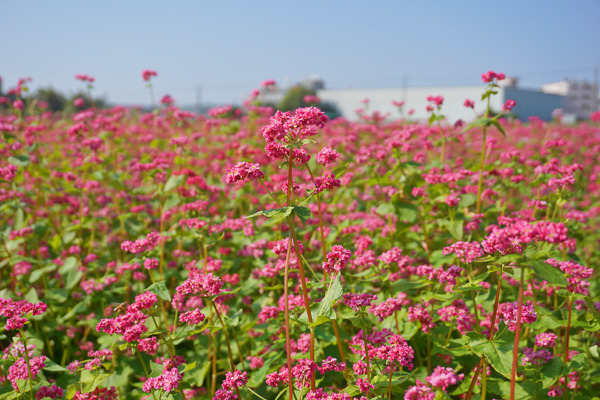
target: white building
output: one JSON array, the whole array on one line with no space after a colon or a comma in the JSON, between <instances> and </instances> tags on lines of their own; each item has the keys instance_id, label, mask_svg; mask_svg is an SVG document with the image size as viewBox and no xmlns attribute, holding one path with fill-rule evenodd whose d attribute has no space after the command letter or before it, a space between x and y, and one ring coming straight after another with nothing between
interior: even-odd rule
<instances>
[{"instance_id":1,"label":"white building","mask_svg":"<svg viewBox=\"0 0 600 400\"><path fill-rule=\"evenodd\" d=\"M598 98L598 85L583 81L567 80L557 82L549 83L542 86L542 92L552 94L565 96L565 104L564 109L565 115L573 114L577 119L588 119L591 113L597 110Z\"/></svg>"},{"instance_id":2,"label":"white building","mask_svg":"<svg viewBox=\"0 0 600 400\"><path fill-rule=\"evenodd\" d=\"M466 122L473 120L476 116L472 109L463 106L464 100L469 99L475 101L475 111L480 114L485 112L487 100L481 102L481 97L485 90L485 85L471 86L404 88L364 89L320 90L317 93L321 100L335 104L343 116L351 120L358 120L356 110L364 107L363 99L369 99L369 112L378 111L384 114L389 113L390 118L397 118L401 116L397 107L392 104L393 101L405 101L404 112L406 118L421 120L427 120L430 114L426 110L428 103L426 99L429 95L436 96L440 95L444 97L444 101L441 113L446 116L447 123L454 124L459 118ZM553 111L558 108L564 108L564 95L548 94L533 90L525 90L514 87L515 81L498 89L498 94L491 97L490 106L492 111L499 112L507 99L515 100L517 104L512 112L523 121L532 116L537 116L545 120L551 120ZM408 113L412 108L415 112L409 117Z\"/></svg>"}]
</instances>

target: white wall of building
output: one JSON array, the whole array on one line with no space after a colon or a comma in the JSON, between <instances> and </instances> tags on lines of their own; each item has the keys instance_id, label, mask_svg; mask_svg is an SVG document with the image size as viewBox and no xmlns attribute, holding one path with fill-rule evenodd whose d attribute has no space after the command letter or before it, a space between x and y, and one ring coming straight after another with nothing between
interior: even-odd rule
<instances>
[{"instance_id":1,"label":"white wall of building","mask_svg":"<svg viewBox=\"0 0 600 400\"><path fill-rule=\"evenodd\" d=\"M370 99L369 106L369 112L378 111L383 114L390 113L390 118L396 119L400 117L398 110L391 101L405 101L404 109L405 117L415 120L427 120L431 114L425 110L428 104L426 99L429 95L436 96L440 95L444 97L444 101L441 113L447 117L447 123L453 124L459 119L470 121L476 117L472 109L465 108L463 104L466 99L475 100L475 112L484 113L487 104L481 101L481 96L486 88L482 86L409 88L363 89L328 90L319 90L317 94L323 101L334 103L343 115L350 120L359 120L355 110L365 107L361 100L366 98ZM499 93L491 99L491 108L496 111L500 110L504 101L502 88ZM415 109L414 115L408 116L409 109Z\"/></svg>"}]
</instances>

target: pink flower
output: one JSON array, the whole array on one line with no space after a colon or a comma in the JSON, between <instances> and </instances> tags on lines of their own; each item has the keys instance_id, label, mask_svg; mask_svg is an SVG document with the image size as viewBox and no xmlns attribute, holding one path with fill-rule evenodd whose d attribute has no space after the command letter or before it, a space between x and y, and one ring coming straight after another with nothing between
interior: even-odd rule
<instances>
[{"instance_id":1,"label":"pink flower","mask_svg":"<svg viewBox=\"0 0 600 400\"><path fill-rule=\"evenodd\" d=\"M85 101L81 96L73 101L73 104L77 107L83 107L85 105Z\"/></svg>"},{"instance_id":2,"label":"pink flower","mask_svg":"<svg viewBox=\"0 0 600 400\"><path fill-rule=\"evenodd\" d=\"M270 86L272 86L276 84L276 81L273 79L269 79L261 82L261 86L265 87Z\"/></svg>"},{"instance_id":3,"label":"pink flower","mask_svg":"<svg viewBox=\"0 0 600 400\"><path fill-rule=\"evenodd\" d=\"M360 391L363 392L367 392L372 389L374 389L374 385L369 382L368 380L361 378L359 378L356 383L359 388Z\"/></svg>"},{"instance_id":4,"label":"pink flower","mask_svg":"<svg viewBox=\"0 0 600 400\"><path fill-rule=\"evenodd\" d=\"M327 254L327 262L322 264L325 271L331 274L341 272L341 270L347 266L350 260L351 256L351 251L343 248L341 245L335 245L332 247L332 251Z\"/></svg>"},{"instance_id":5,"label":"pink flower","mask_svg":"<svg viewBox=\"0 0 600 400\"><path fill-rule=\"evenodd\" d=\"M180 322L185 323L189 325L197 325L204 321L206 317L203 313L201 313L199 308L197 308L192 311L189 311L185 313L180 315Z\"/></svg>"},{"instance_id":6,"label":"pink flower","mask_svg":"<svg viewBox=\"0 0 600 400\"><path fill-rule=\"evenodd\" d=\"M463 102L464 107L470 108L474 108L475 104L473 100L467 99Z\"/></svg>"},{"instance_id":7,"label":"pink flower","mask_svg":"<svg viewBox=\"0 0 600 400\"><path fill-rule=\"evenodd\" d=\"M157 341L155 336L151 336L153 337L142 339L140 340L137 349L148 354L154 354L158 351L159 345Z\"/></svg>"},{"instance_id":8,"label":"pink flower","mask_svg":"<svg viewBox=\"0 0 600 400\"><path fill-rule=\"evenodd\" d=\"M343 296L343 303L351 308L355 311L359 311L360 307L366 307L370 306L372 301L377 300L377 296L372 294L364 293L356 294L358 293L344 293Z\"/></svg>"},{"instance_id":9,"label":"pink flower","mask_svg":"<svg viewBox=\"0 0 600 400\"><path fill-rule=\"evenodd\" d=\"M238 370L234 370L236 371L226 373L226 377L222 384L223 388L227 390L233 390L237 388L245 386L248 382L247 373L246 371L242 372Z\"/></svg>"},{"instance_id":10,"label":"pink flower","mask_svg":"<svg viewBox=\"0 0 600 400\"><path fill-rule=\"evenodd\" d=\"M316 158L317 162L323 165L327 165L336 162L340 155L339 153L338 153L330 147L324 147L322 150L317 153Z\"/></svg>"},{"instance_id":11,"label":"pink flower","mask_svg":"<svg viewBox=\"0 0 600 400\"><path fill-rule=\"evenodd\" d=\"M502 110L510 112L516 105L516 101L510 99L506 101L502 107Z\"/></svg>"},{"instance_id":12,"label":"pink flower","mask_svg":"<svg viewBox=\"0 0 600 400\"><path fill-rule=\"evenodd\" d=\"M454 385L464 378L464 374L457 375L454 369L437 366L432 374L426 378L427 382L433 387L438 387L445 391L448 386Z\"/></svg>"},{"instance_id":13,"label":"pink flower","mask_svg":"<svg viewBox=\"0 0 600 400\"><path fill-rule=\"evenodd\" d=\"M149 81L152 76L157 76L157 72L155 71L146 69L142 71L142 76L144 81Z\"/></svg>"},{"instance_id":14,"label":"pink flower","mask_svg":"<svg viewBox=\"0 0 600 400\"><path fill-rule=\"evenodd\" d=\"M260 171L260 167L258 163L250 163L243 161L236 163L232 168L227 169L227 173L225 178L225 182L230 184L248 179L253 180L261 179L264 177L264 173Z\"/></svg>"},{"instance_id":15,"label":"pink flower","mask_svg":"<svg viewBox=\"0 0 600 400\"><path fill-rule=\"evenodd\" d=\"M537 335L536 334L535 341L535 345L539 347L544 347L553 348L555 345L555 341L557 337L557 335L553 333L549 332L545 332Z\"/></svg>"}]
</instances>

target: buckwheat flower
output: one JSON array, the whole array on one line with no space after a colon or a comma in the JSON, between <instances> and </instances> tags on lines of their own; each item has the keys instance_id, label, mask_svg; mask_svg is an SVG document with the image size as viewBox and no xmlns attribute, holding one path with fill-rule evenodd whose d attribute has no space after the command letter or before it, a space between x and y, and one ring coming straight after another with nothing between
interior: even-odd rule
<instances>
[{"instance_id":1,"label":"buckwheat flower","mask_svg":"<svg viewBox=\"0 0 600 400\"><path fill-rule=\"evenodd\" d=\"M144 261L144 268L146 268L148 270L155 269L159 266L159 262L158 259L154 258L146 258Z\"/></svg>"},{"instance_id":2,"label":"buckwheat flower","mask_svg":"<svg viewBox=\"0 0 600 400\"><path fill-rule=\"evenodd\" d=\"M367 392L372 389L374 389L374 385L370 383L367 379L359 378L356 383L359 388L360 391L363 392Z\"/></svg>"},{"instance_id":3,"label":"buckwheat flower","mask_svg":"<svg viewBox=\"0 0 600 400\"><path fill-rule=\"evenodd\" d=\"M442 255L448 255L453 253L464 263L471 263L476 259L483 256L485 254L480 245L477 241L470 242L464 242L460 241L442 249Z\"/></svg>"},{"instance_id":4,"label":"buckwheat flower","mask_svg":"<svg viewBox=\"0 0 600 400\"><path fill-rule=\"evenodd\" d=\"M408 299L406 294L401 292L396 297L390 298L381 303L370 307L370 312L378 317L380 322L381 322L386 318L394 314L395 311L400 311L403 306L410 305L411 301Z\"/></svg>"},{"instance_id":5,"label":"buckwheat flower","mask_svg":"<svg viewBox=\"0 0 600 400\"><path fill-rule=\"evenodd\" d=\"M261 82L261 86L265 87L270 86L272 86L276 84L276 81L273 79L269 79Z\"/></svg>"},{"instance_id":6,"label":"buckwheat flower","mask_svg":"<svg viewBox=\"0 0 600 400\"><path fill-rule=\"evenodd\" d=\"M530 363L534 366L541 366L548 362L553 356L551 352L547 350L543 349L536 352L533 348L525 347L523 350L522 365L524 366Z\"/></svg>"},{"instance_id":7,"label":"buckwheat flower","mask_svg":"<svg viewBox=\"0 0 600 400\"><path fill-rule=\"evenodd\" d=\"M499 312L501 309L501 317L507 325L509 330L514 332L517 326L518 302L514 302L512 303L504 303L499 306ZM537 314L532 305L522 304L521 319L521 323L534 323L537 319Z\"/></svg>"},{"instance_id":8,"label":"buckwheat flower","mask_svg":"<svg viewBox=\"0 0 600 400\"><path fill-rule=\"evenodd\" d=\"M316 155L316 161L322 165L326 165L331 164L337 161L337 160L340 156L340 154L338 153L330 147L324 147L323 149L319 151Z\"/></svg>"},{"instance_id":9,"label":"buckwheat flower","mask_svg":"<svg viewBox=\"0 0 600 400\"><path fill-rule=\"evenodd\" d=\"M43 386L39 388L36 394L36 400L40 400L43 398L47 397L52 399L56 399L58 397L62 397L64 393L63 389L54 384L51 386Z\"/></svg>"},{"instance_id":10,"label":"buckwheat flower","mask_svg":"<svg viewBox=\"0 0 600 400\"><path fill-rule=\"evenodd\" d=\"M253 180L261 179L264 177L264 173L260 171L260 167L258 163L250 163L243 161L236 163L232 168L227 169L225 178L225 182L229 184L241 181L248 179Z\"/></svg>"},{"instance_id":11,"label":"buckwheat flower","mask_svg":"<svg viewBox=\"0 0 600 400\"><path fill-rule=\"evenodd\" d=\"M150 250L156 246L160 238L160 234L155 232L151 232L143 239L139 239L134 242L128 241L123 242L121 245L122 250L135 254L139 254Z\"/></svg>"},{"instance_id":12,"label":"buckwheat flower","mask_svg":"<svg viewBox=\"0 0 600 400\"><path fill-rule=\"evenodd\" d=\"M135 311L139 311L143 309L150 309L153 305L157 303L158 299L156 295L151 292L147 291L143 293L136 296L134 303L129 306L128 310Z\"/></svg>"},{"instance_id":13,"label":"buckwheat flower","mask_svg":"<svg viewBox=\"0 0 600 400\"><path fill-rule=\"evenodd\" d=\"M214 276L211 272L206 275L197 273L191 276L179 286L176 288L177 294L184 295L197 294L202 297L215 296L219 294L224 283L218 276Z\"/></svg>"},{"instance_id":14,"label":"buckwheat flower","mask_svg":"<svg viewBox=\"0 0 600 400\"><path fill-rule=\"evenodd\" d=\"M257 369L261 368L264 364L264 359L260 357L249 356L245 359L250 360L250 369Z\"/></svg>"},{"instance_id":15,"label":"buckwheat flower","mask_svg":"<svg viewBox=\"0 0 600 400\"><path fill-rule=\"evenodd\" d=\"M309 359L298 359L298 364L292 367L292 375L296 379L295 386L300 390L302 387L302 383L306 387L310 386L310 378L312 374L317 368L317 364Z\"/></svg>"},{"instance_id":16,"label":"buckwheat flower","mask_svg":"<svg viewBox=\"0 0 600 400\"><path fill-rule=\"evenodd\" d=\"M473 100L467 99L466 99L463 104L464 107L469 108L474 108L475 104Z\"/></svg>"},{"instance_id":17,"label":"buckwheat flower","mask_svg":"<svg viewBox=\"0 0 600 400\"><path fill-rule=\"evenodd\" d=\"M328 355L327 359L323 360L321 365L318 369L320 373L324 375L326 371L335 371L339 372L344 371L346 365L344 362L338 363L336 358L329 356Z\"/></svg>"},{"instance_id":18,"label":"buckwheat flower","mask_svg":"<svg viewBox=\"0 0 600 400\"><path fill-rule=\"evenodd\" d=\"M159 345L157 341L155 336L153 336L149 338L140 339L137 348L140 351L144 352L148 354L154 354L158 351Z\"/></svg>"},{"instance_id":19,"label":"buckwheat flower","mask_svg":"<svg viewBox=\"0 0 600 400\"><path fill-rule=\"evenodd\" d=\"M535 345L539 347L546 347L551 348L555 347L555 341L557 337L557 335L551 332L546 332L536 335L535 340Z\"/></svg>"},{"instance_id":20,"label":"buckwheat flower","mask_svg":"<svg viewBox=\"0 0 600 400\"><path fill-rule=\"evenodd\" d=\"M237 388L245 386L248 382L247 373L246 371L242 372L238 370L232 371L226 373L226 377L222 384L223 388L227 390L233 390Z\"/></svg>"},{"instance_id":21,"label":"buckwheat flower","mask_svg":"<svg viewBox=\"0 0 600 400\"><path fill-rule=\"evenodd\" d=\"M155 71L146 69L142 71L142 76L144 81L149 81L152 76L157 76L157 72Z\"/></svg>"},{"instance_id":22,"label":"buckwheat flower","mask_svg":"<svg viewBox=\"0 0 600 400\"><path fill-rule=\"evenodd\" d=\"M420 321L423 332L428 333L430 329L434 328L436 325L432 322L432 318L429 313L428 309L421 307L409 307L408 318L409 322Z\"/></svg>"},{"instance_id":23,"label":"buckwheat flower","mask_svg":"<svg viewBox=\"0 0 600 400\"><path fill-rule=\"evenodd\" d=\"M205 316L200 310L201 309L197 308L192 311L189 311L183 314L181 314L179 320L183 323L187 323L187 325L197 325L204 321L206 317Z\"/></svg>"},{"instance_id":24,"label":"buckwheat flower","mask_svg":"<svg viewBox=\"0 0 600 400\"><path fill-rule=\"evenodd\" d=\"M24 106L24 104L22 100L17 100L13 102L13 107L16 109L23 110Z\"/></svg>"},{"instance_id":25,"label":"buckwheat flower","mask_svg":"<svg viewBox=\"0 0 600 400\"><path fill-rule=\"evenodd\" d=\"M258 317L258 323L260 324L266 322L267 320L277 318L281 310L278 307L266 306L259 312Z\"/></svg>"},{"instance_id":26,"label":"buckwheat flower","mask_svg":"<svg viewBox=\"0 0 600 400\"><path fill-rule=\"evenodd\" d=\"M351 256L351 251L346 249L340 245L335 245L332 247L332 251L327 254L327 262L322 265L323 269L330 274L342 272L340 271L347 266L350 260Z\"/></svg>"},{"instance_id":27,"label":"buckwheat flower","mask_svg":"<svg viewBox=\"0 0 600 400\"><path fill-rule=\"evenodd\" d=\"M335 178L335 174L331 173L330 175L315 178L315 193L320 193L327 189L332 189L341 187L341 181Z\"/></svg>"},{"instance_id":28,"label":"buckwheat flower","mask_svg":"<svg viewBox=\"0 0 600 400\"><path fill-rule=\"evenodd\" d=\"M460 200L460 196L459 198L458 195L454 193L451 193L446 197L445 202L448 206L452 207L456 207L458 204Z\"/></svg>"},{"instance_id":29,"label":"buckwheat flower","mask_svg":"<svg viewBox=\"0 0 600 400\"><path fill-rule=\"evenodd\" d=\"M494 79L501 80L505 79L505 75L502 73L498 73L498 74L493 71L489 71L483 74L482 73L481 78L484 83L489 83L493 81Z\"/></svg>"},{"instance_id":30,"label":"buckwheat flower","mask_svg":"<svg viewBox=\"0 0 600 400\"><path fill-rule=\"evenodd\" d=\"M436 397L436 393L428 386L424 383L417 379L415 386L409 387L404 396L404 400L432 400Z\"/></svg>"},{"instance_id":31,"label":"buckwheat flower","mask_svg":"<svg viewBox=\"0 0 600 400\"><path fill-rule=\"evenodd\" d=\"M442 390L446 391L447 387L456 384L464 378L464 374L457 375L454 369L439 366L434 369L432 374L426 378L427 382L433 387L441 388Z\"/></svg>"},{"instance_id":32,"label":"buckwheat flower","mask_svg":"<svg viewBox=\"0 0 600 400\"><path fill-rule=\"evenodd\" d=\"M277 371L267 375L266 378L265 383L270 386L275 387L277 387L282 380L280 375Z\"/></svg>"},{"instance_id":33,"label":"buckwheat flower","mask_svg":"<svg viewBox=\"0 0 600 400\"><path fill-rule=\"evenodd\" d=\"M114 386L108 388L104 388L98 387L91 392L82 394L79 390L74 395L73 400L117 400L118 396L117 392Z\"/></svg>"},{"instance_id":34,"label":"buckwheat flower","mask_svg":"<svg viewBox=\"0 0 600 400\"><path fill-rule=\"evenodd\" d=\"M558 385L554 385L549 387L548 396L551 397L562 397L564 393L564 389L562 388Z\"/></svg>"},{"instance_id":35,"label":"buckwheat flower","mask_svg":"<svg viewBox=\"0 0 600 400\"><path fill-rule=\"evenodd\" d=\"M370 306L372 301L377 300L377 296L372 294L364 293L359 294L355 293L344 293L343 296L343 303L351 308L355 311L359 311L361 307L366 307Z\"/></svg>"},{"instance_id":36,"label":"buckwheat flower","mask_svg":"<svg viewBox=\"0 0 600 400\"><path fill-rule=\"evenodd\" d=\"M67 368L71 374L72 374L76 373L79 368L81 367L81 363L79 360L75 360L68 365Z\"/></svg>"},{"instance_id":37,"label":"buckwheat flower","mask_svg":"<svg viewBox=\"0 0 600 400\"><path fill-rule=\"evenodd\" d=\"M305 399L308 400L327 400L329 395L320 388L317 388L317 389L309 391L306 395Z\"/></svg>"},{"instance_id":38,"label":"buckwheat flower","mask_svg":"<svg viewBox=\"0 0 600 400\"><path fill-rule=\"evenodd\" d=\"M516 105L516 101L510 99L506 101L502 107L502 110L510 112Z\"/></svg>"},{"instance_id":39,"label":"buckwheat flower","mask_svg":"<svg viewBox=\"0 0 600 400\"><path fill-rule=\"evenodd\" d=\"M95 358L85 364L85 369L91 371L95 369L101 365L101 361L99 358Z\"/></svg>"},{"instance_id":40,"label":"buckwheat flower","mask_svg":"<svg viewBox=\"0 0 600 400\"><path fill-rule=\"evenodd\" d=\"M358 375L363 375L367 373L367 367L366 363L361 360L358 361L358 362L353 365L353 371Z\"/></svg>"},{"instance_id":41,"label":"buckwheat flower","mask_svg":"<svg viewBox=\"0 0 600 400\"><path fill-rule=\"evenodd\" d=\"M41 370L45 365L46 356L35 356L29 360L29 366L28 366L24 357L18 358L16 362L8 368L9 372L7 376L8 379L12 384L14 390L19 391L17 383L19 379L28 380L29 376L33 379ZM31 370L31 376L28 371L29 367Z\"/></svg>"}]
</instances>

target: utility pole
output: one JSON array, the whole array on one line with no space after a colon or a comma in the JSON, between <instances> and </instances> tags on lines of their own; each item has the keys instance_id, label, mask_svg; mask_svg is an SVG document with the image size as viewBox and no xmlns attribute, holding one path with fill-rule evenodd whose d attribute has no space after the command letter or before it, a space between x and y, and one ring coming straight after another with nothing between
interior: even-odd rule
<instances>
[{"instance_id":1,"label":"utility pole","mask_svg":"<svg viewBox=\"0 0 600 400\"><path fill-rule=\"evenodd\" d=\"M598 111L599 109L598 104L600 95L599 82L599 71L600 67L599 66L600 64L597 63L594 70L594 77L592 89L593 91L591 108L592 112Z\"/></svg>"},{"instance_id":2,"label":"utility pole","mask_svg":"<svg viewBox=\"0 0 600 400\"><path fill-rule=\"evenodd\" d=\"M202 89L200 85L198 85L196 89L196 112L199 113L201 112L201 99Z\"/></svg>"}]
</instances>

